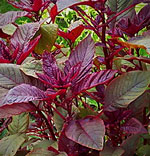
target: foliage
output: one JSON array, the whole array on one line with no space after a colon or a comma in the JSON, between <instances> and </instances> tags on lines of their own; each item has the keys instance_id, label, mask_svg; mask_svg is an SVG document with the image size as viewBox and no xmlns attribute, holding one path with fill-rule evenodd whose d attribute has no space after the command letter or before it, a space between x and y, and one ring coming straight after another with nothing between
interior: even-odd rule
<instances>
[{"instance_id":1,"label":"foliage","mask_svg":"<svg viewBox=\"0 0 150 156\"><path fill-rule=\"evenodd\" d=\"M19 156L32 156L36 155L51 156L129 156L149 155L150 137L149 133L150 97L150 73L149 69L150 61L149 57L150 25L149 0L60 0L8 0L9 6L16 8L0 14L0 122L0 155ZM17 22L21 18L26 18L25 22Z\"/></svg>"}]
</instances>

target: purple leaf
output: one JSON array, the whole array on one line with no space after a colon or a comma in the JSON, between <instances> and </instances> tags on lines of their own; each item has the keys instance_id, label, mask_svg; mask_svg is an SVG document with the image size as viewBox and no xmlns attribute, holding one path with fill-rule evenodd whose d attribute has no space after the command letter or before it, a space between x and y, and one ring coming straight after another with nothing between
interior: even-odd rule
<instances>
[{"instance_id":1,"label":"purple leaf","mask_svg":"<svg viewBox=\"0 0 150 156\"><path fill-rule=\"evenodd\" d=\"M103 148L103 144L105 132L105 127L103 122L104 121L99 118L93 116L89 116L85 118L84 119L71 121L67 127L66 128L65 133L67 137L68 138L73 141L83 146L94 149L98 150L102 150Z\"/></svg>"},{"instance_id":2,"label":"purple leaf","mask_svg":"<svg viewBox=\"0 0 150 156\"><path fill-rule=\"evenodd\" d=\"M94 51L95 45L91 37L89 35L88 37L84 39L84 40L80 42L78 46L72 51L70 56L69 59L68 61L67 59L64 70L67 76L67 72L68 73L70 68L79 63L81 63L81 66L78 77L77 76L77 80L81 80L80 79L85 77L88 73L90 70L92 66L92 60L94 55L95 49Z\"/></svg>"},{"instance_id":3,"label":"purple leaf","mask_svg":"<svg viewBox=\"0 0 150 156\"><path fill-rule=\"evenodd\" d=\"M11 41L12 50L15 51L16 48L19 47L19 51L17 55L17 59L16 57L17 61L22 54L23 53L27 52L30 48L29 46L32 46L29 44L31 44L30 40L34 37L35 33L39 30L41 23L37 22L35 23L30 23L19 26L13 35L10 41Z\"/></svg>"},{"instance_id":4,"label":"purple leaf","mask_svg":"<svg viewBox=\"0 0 150 156\"><path fill-rule=\"evenodd\" d=\"M9 12L2 14L0 14L0 28L1 28L6 25L12 23L14 23L17 18L29 15L29 13L25 11L9 11Z\"/></svg>"},{"instance_id":5,"label":"purple leaf","mask_svg":"<svg viewBox=\"0 0 150 156\"><path fill-rule=\"evenodd\" d=\"M52 79L59 80L59 79L61 72L56 63L56 61L53 55L52 56L49 52L45 52L43 55L43 61L42 59L43 63L43 69L44 73L50 77Z\"/></svg>"},{"instance_id":6,"label":"purple leaf","mask_svg":"<svg viewBox=\"0 0 150 156\"><path fill-rule=\"evenodd\" d=\"M111 80L114 76L117 71L115 70L101 70L103 71L93 73L88 75L83 79L73 86L72 91L75 93L79 93L89 89L96 86L100 84L103 84Z\"/></svg>"},{"instance_id":7,"label":"purple leaf","mask_svg":"<svg viewBox=\"0 0 150 156\"><path fill-rule=\"evenodd\" d=\"M14 103L20 103L27 102L35 100L42 100L46 98L46 96L44 92L44 91L41 90L34 86L32 86L28 84L22 84L20 85L15 87L9 90L8 94L7 94L2 102L2 106L6 105L10 105Z\"/></svg>"},{"instance_id":8,"label":"purple leaf","mask_svg":"<svg viewBox=\"0 0 150 156\"><path fill-rule=\"evenodd\" d=\"M150 3L150 0L133 0L133 4L144 3Z\"/></svg>"},{"instance_id":9,"label":"purple leaf","mask_svg":"<svg viewBox=\"0 0 150 156\"><path fill-rule=\"evenodd\" d=\"M29 12L34 11L32 12L37 12L41 9L42 9L43 6L44 8L45 10L47 6L48 7L49 2L50 4L50 0L45 1L47 0L20 0L19 2L16 0L9 0L7 1L15 7Z\"/></svg>"},{"instance_id":10,"label":"purple leaf","mask_svg":"<svg viewBox=\"0 0 150 156\"><path fill-rule=\"evenodd\" d=\"M147 131L141 123L141 122L134 118L132 118L124 124L121 128L121 129L127 133L131 134L146 133L147 133Z\"/></svg>"},{"instance_id":11,"label":"purple leaf","mask_svg":"<svg viewBox=\"0 0 150 156\"><path fill-rule=\"evenodd\" d=\"M59 151L61 151L65 152L69 155L72 156L70 155L74 156L85 155L89 152L90 149L87 148L82 146L75 142L67 138L65 134L65 128L61 133L60 138L59 136L58 147Z\"/></svg>"},{"instance_id":12,"label":"purple leaf","mask_svg":"<svg viewBox=\"0 0 150 156\"><path fill-rule=\"evenodd\" d=\"M24 112L29 112L37 110L35 109L37 108L33 105L29 103L15 103L15 104L0 106L0 118L6 118L11 117L11 116L20 114Z\"/></svg>"}]
</instances>

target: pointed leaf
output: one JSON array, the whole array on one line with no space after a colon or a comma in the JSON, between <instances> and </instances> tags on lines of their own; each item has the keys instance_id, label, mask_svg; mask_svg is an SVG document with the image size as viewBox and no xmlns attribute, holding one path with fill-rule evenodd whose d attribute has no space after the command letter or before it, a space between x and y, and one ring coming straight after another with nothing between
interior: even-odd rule
<instances>
[{"instance_id":1,"label":"pointed leaf","mask_svg":"<svg viewBox=\"0 0 150 156\"><path fill-rule=\"evenodd\" d=\"M134 134L143 133L147 133L147 131L142 124L142 123L135 118L132 118L124 124L121 128L121 129L127 133Z\"/></svg>"},{"instance_id":2,"label":"pointed leaf","mask_svg":"<svg viewBox=\"0 0 150 156\"><path fill-rule=\"evenodd\" d=\"M16 48L19 47L19 51L17 55L17 59L19 58L21 54L27 51L28 48L29 50L29 43L30 41L39 29L41 24L42 23L37 22L35 23L29 23L22 25L17 28L10 41L11 41L12 49L15 51Z\"/></svg>"},{"instance_id":3,"label":"pointed leaf","mask_svg":"<svg viewBox=\"0 0 150 156\"><path fill-rule=\"evenodd\" d=\"M90 116L85 118L84 119L71 121L67 127L65 133L68 138L83 146L87 146L86 147L98 150L102 150L103 148L103 144L105 132L105 127L103 121L99 118Z\"/></svg>"},{"instance_id":4,"label":"pointed leaf","mask_svg":"<svg viewBox=\"0 0 150 156\"><path fill-rule=\"evenodd\" d=\"M121 107L125 108L133 101L141 95L146 89L150 81L149 76L150 78L150 72L148 71L133 71L124 74L116 78L110 83L106 89L105 96L105 105L106 109L108 109L112 107Z\"/></svg>"},{"instance_id":5,"label":"pointed leaf","mask_svg":"<svg viewBox=\"0 0 150 156\"><path fill-rule=\"evenodd\" d=\"M27 113L23 113L19 115L17 115L12 117L12 121L11 124L8 125L8 127L9 133L13 135L13 134L20 133L25 133L28 128L29 124L29 114Z\"/></svg>"},{"instance_id":6,"label":"pointed leaf","mask_svg":"<svg viewBox=\"0 0 150 156\"><path fill-rule=\"evenodd\" d=\"M16 19L20 17L27 16L29 13L25 11L10 11L3 14L0 14L0 28L1 28L6 25L9 24L14 23Z\"/></svg>"},{"instance_id":7,"label":"pointed leaf","mask_svg":"<svg viewBox=\"0 0 150 156\"><path fill-rule=\"evenodd\" d=\"M75 85L72 89L73 92L76 93L80 93L89 89L98 85L103 84L104 84L112 79L117 71L113 70L103 70L99 72L96 72L92 74L87 75L87 76L76 84Z\"/></svg>"},{"instance_id":8,"label":"pointed leaf","mask_svg":"<svg viewBox=\"0 0 150 156\"><path fill-rule=\"evenodd\" d=\"M18 133L16 134L5 137L1 140L0 141L0 148L1 146L0 151L0 155L7 156L13 156L15 155L17 151L23 143L25 140L25 136L26 138L25 134Z\"/></svg>"},{"instance_id":9,"label":"pointed leaf","mask_svg":"<svg viewBox=\"0 0 150 156\"><path fill-rule=\"evenodd\" d=\"M58 26L55 24L48 24L46 25L42 25L39 30L36 34L37 35L42 35L40 40L37 46L36 46L34 51L38 54L43 54L43 53L45 50L50 51L55 42L55 41L57 37L57 32Z\"/></svg>"},{"instance_id":10,"label":"pointed leaf","mask_svg":"<svg viewBox=\"0 0 150 156\"><path fill-rule=\"evenodd\" d=\"M32 60L28 61L20 66L20 69L27 75L37 78L36 72L37 73L43 73L42 70L42 62L39 60Z\"/></svg>"},{"instance_id":11,"label":"pointed leaf","mask_svg":"<svg viewBox=\"0 0 150 156\"><path fill-rule=\"evenodd\" d=\"M84 39L84 40L79 43L79 44L71 53L68 61L66 61L65 67L64 69L67 76L67 74L70 68L79 63L81 63L81 67L77 80L78 80L86 76L90 70L92 66L92 60L94 55L95 49L94 51L95 45L91 37L89 35L88 37Z\"/></svg>"},{"instance_id":12,"label":"pointed leaf","mask_svg":"<svg viewBox=\"0 0 150 156\"><path fill-rule=\"evenodd\" d=\"M3 106L7 104L20 103L27 102L35 100L41 100L45 98L46 98L46 96L44 92L44 91L41 90L34 86L33 86L26 84L22 84L20 85L15 87L9 90L8 94L5 97L2 103L2 107Z\"/></svg>"}]
</instances>

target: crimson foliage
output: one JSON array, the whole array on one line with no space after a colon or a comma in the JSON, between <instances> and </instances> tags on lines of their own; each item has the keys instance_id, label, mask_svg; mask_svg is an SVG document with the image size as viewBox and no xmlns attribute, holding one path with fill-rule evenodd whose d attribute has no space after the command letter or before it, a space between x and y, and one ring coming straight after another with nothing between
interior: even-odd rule
<instances>
[{"instance_id":1,"label":"crimson foliage","mask_svg":"<svg viewBox=\"0 0 150 156\"><path fill-rule=\"evenodd\" d=\"M115 0L31 0L7 0L13 6L23 11L11 11L0 15L0 90L2 93L0 96L0 127L1 136L0 145L2 146L0 150L0 155L9 155L13 156L19 154L28 156L38 154L36 155L97 156L116 156L149 155L149 116L150 92L149 88L150 80L150 74L149 67L150 61L148 57L144 57L142 53L149 53L150 46L146 43L150 41L149 30L140 35L142 31L150 26L149 0L123 0L121 3ZM81 20L81 23L75 22L69 27L67 33L58 28L54 31L48 21L41 18L47 8L49 14L50 22L55 24L55 20L66 7L72 9ZM69 51L66 55L63 50L63 45L58 45L55 39L58 36L63 38L68 42ZM94 41L89 34L75 46L77 38L87 30L95 35L98 40ZM19 25L15 22L18 17L25 17L32 19L32 23ZM3 30L8 24L12 24L16 27L12 35ZM135 10L135 6L142 2L146 4L137 14ZM82 9L85 7L92 9L95 13L94 17ZM42 51L37 52L37 49L42 45ZM11 141L17 139L13 145ZM43 47L48 48L43 51ZM137 147L138 140L140 143Z\"/></svg>"}]
</instances>

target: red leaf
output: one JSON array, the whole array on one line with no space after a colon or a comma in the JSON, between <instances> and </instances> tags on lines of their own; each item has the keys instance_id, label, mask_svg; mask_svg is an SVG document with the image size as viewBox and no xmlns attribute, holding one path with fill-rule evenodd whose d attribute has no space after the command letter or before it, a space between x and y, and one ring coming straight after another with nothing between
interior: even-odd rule
<instances>
[{"instance_id":1,"label":"red leaf","mask_svg":"<svg viewBox=\"0 0 150 156\"><path fill-rule=\"evenodd\" d=\"M6 39L11 36L5 33L0 29L0 38L4 38Z\"/></svg>"},{"instance_id":2,"label":"red leaf","mask_svg":"<svg viewBox=\"0 0 150 156\"><path fill-rule=\"evenodd\" d=\"M103 122L100 118L91 116L89 116L85 118L84 119L71 121L67 127L66 128L65 133L67 137L68 138L73 141L83 146L94 149L99 150L99 151L103 149L103 144L105 132L105 127Z\"/></svg>"},{"instance_id":3,"label":"red leaf","mask_svg":"<svg viewBox=\"0 0 150 156\"><path fill-rule=\"evenodd\" d=\"M136 118L132 118L124 124L121 128L121 129L127 133L132 134L147 133L147 131L141 123L142 122L138 121Z\"/></svg>"},{"instance_id":4,"label":"red leaf","mask_svg":"<svg viewBox=\"0 0 150 156\"><path fill-rule=\"evenodd\" d=\"M19 26L13 35L10 41L11 41L11 47L14 52L18 46L19 48L19 49L16 59L18 60L20 56L24 53L27 53L25 54L26 56L29 52L29 51L33 50L33 48L35 45L35 43L37 44L37 43L36 39L37 40L40 38L36 38L34 41L36 42L34 42L30 42L30 41L34 36L36 32L37 32L40 27L41 23L38 22L34 23L29 23ZM34 45L32 45L33 47L29 47L31 46L31 43ZM21 59L20 63L22 61Z\"/></svg>"},{"instance_id":5,"label":"red leaf","mask_svg":"<svg viewBox=\"0 0 150 156\"><path fill-rule=\"evenodd\" d=\"M29 13L25 11L9 11L9 12L2 14L0 14L0 28L1 28L6 25L9 24L14 23L17 18L29 15Z\"/></svg>"},{"instance_id":6,"label":"red leaf","mask_svg":"<svg viewBox=\"0 0 150 156\"><path fill-rule=\"evenodd\" d=\"M0 106L0 118L6 118L11 117L11 116L20 114L24 112L29 112L37 110L35 109L37 108L33 105L29 103L15 103L15 104Z\"/></svg>"},{"instance_id":7,"label":"red leaf","mask_svg":"<svg viewBox=\"0 0 150 156\"><path fill-rule=\"evenodd\" d=\"M41 90L34 86L32 86L28 84L22 84L20 85L15 87L9 90L8 94L5 97L2 103L2 106L9 105L10 105L14 103L22 103L31 101L36 100L41 100L45 98L46 98L46 96L44 92L44 91Z\"/></svg>"},{"instance_id":8,"label":"red leaf","mask_svg":"<svg viewBox=\"0 0 150 156\"><path fill-rule=\"evenodd\" d=\"M78 46L72 51L69 57L69 60L66 61L64 69L65 74L67 75L67 74L71 68L72 67L75 65L78 65L76 64L81 63L81 67L78 75L77 80L84 78L88 73L90 70L92 66L92 60L94 55L95 49L94 50L95 46L95 45L91 37L89 35L88 37L84 39L84 40L80 42Z\"/></svg>"},{"instance_id":9,"label":"red leaf","mask_svg":"<svg viewBox=\"0 0 150 156\"><path fill-rule=\"evenodd\" d=\"M87 75L87 76L76 84L75 85L72 89L73 92L77 94L89 89L98 85L107 83L109 81L112 79L117 71L115 70L103 70L99 72L96 72L92 74Z\"/></svg>"},{"instance_id":10,"label":"red leaf","mask_svg":"<svg viewBox=\"0 0 150 156\"><path fill-rule=\"evenodd\" d=\"M33 0L34 2L32 6L33 11L37 12L41 9L42 5L42 0Z\"/></svg>"}]
</instances>

